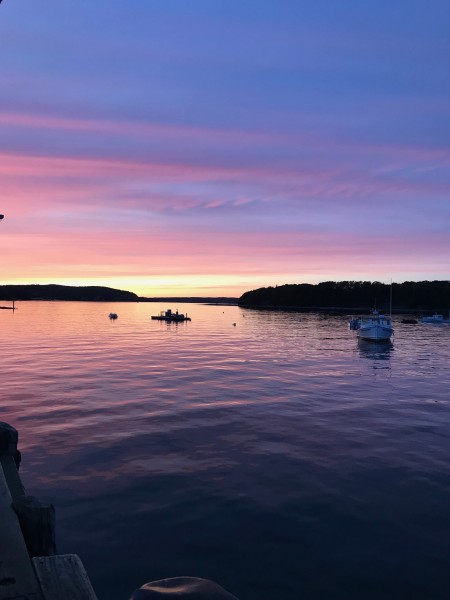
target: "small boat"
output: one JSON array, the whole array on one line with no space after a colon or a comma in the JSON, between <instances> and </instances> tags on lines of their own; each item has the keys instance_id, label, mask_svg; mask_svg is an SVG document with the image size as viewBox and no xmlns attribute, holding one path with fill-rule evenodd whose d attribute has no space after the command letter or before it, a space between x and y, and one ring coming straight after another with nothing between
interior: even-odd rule
<instances>
[{"instance_id":1,"label":"small boat","mask_svg":"<svg viewBox=\"0 0 450 600\"><path fill-rule=\"evenodd\" d=\"M392 282L391 280L390 293L390 315L388 316L381 314L375 308L372 312L371 316L363 318L358 318L352 317L349 322L350 330L354 330L359 340L362 340L374 342L390 342L391 338L394 333L391 316L392 312Z\"/></svg>"},{"instance_id":2,"label":"small boat","mask_svg":"<svg viewBox=\"0 0 450 600\"><path fill-rule=\"evenodd\" d=\"M390 340L394 332L391 317L380 314L375 309L370 317L360 318L352 318L349 322L350 329L357 332L357 337L362 340L378 342L385 342Z\"/></svg>"},{"instance_id":3,"label":"small boat","mask_svg":"<svg viewBox=\"0 0 450 600\"><path fill-rule=\"evenodd\" d=\"M178 322L191 321L191 318L186 315L177 311L173 313L171 309L165 311L161 311L159 315L153 316L151 318L152 320L156 320L170 322Z\"/></svg>"},{"instance_id":4,"label":"small boat","mask_svg":"<svg viewBox=\"0 0 450 600\"><path fill-rule=\"evenodd\" d=\"M421 320L422 323L433 323L438 324L445 323L447 322L441 314L434 313L432 316L422 317Z\"/></svg>"},{"instance_id":5,"label":"small boat","mask_svg":"<svg viewBox=\"0 0 450 600\"><path fill-rule=\"evenodd\" d=\"M108 315L110 320L116 320L118 317L119 316L115 313L109 313L109 315Z\"/></svg>"},{"instance_id":6,"label":"small boat","mask_svg":"<svg viewBox=\"0 0 450 600\"><path fill-rule=\"evenodd\" d=\"M406 319L402 319L401 322L403 324L418 324L418 320L414 319L404 318Z\"/></svg>"}]
</instances>

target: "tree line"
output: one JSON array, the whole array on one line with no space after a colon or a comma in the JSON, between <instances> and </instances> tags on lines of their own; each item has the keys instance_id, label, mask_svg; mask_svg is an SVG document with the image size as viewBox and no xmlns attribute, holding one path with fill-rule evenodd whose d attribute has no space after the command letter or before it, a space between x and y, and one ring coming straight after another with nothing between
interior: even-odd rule
<instances>
[{"instance_id":1,"label":"tree line","mask_svg":"<svg viewBox=\"0 0 450 600\"><path fill-rule=\"evenodd\" d=\"M392 285L379 282L359 281L344 281L338 282L328 281L317 284L288 284L280 286L261 288L244 293L239 300L238 305L248 307L275 308L279 307L296 308L307 308L352 309L369 310L375 308L385 312L389 312L391 292L392 292L392 307L398 312L402 310L427 310L446 311L450 309L450 281L430 281L394 283Z\"/></svg>"},{"instance_id":2,"label":"tree line","mask_svg":"<svg viewBox=\"0 0 450 600\"><path fill-rule=\"evenodd\" d=\"M138 301L138 296L131 292L100 286L68 286L53 284L46 285L32 284L27 285L0 285L0 299L5 300L51 300L74 301L118 301L123 302Z\"/></svg>"}]
</instances>

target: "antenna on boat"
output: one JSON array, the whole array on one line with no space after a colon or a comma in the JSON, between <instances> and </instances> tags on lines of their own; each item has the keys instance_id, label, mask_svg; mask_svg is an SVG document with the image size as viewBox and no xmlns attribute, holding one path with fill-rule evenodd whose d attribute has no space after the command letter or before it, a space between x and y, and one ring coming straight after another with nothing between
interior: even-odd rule
<instances>
[{"instance_id":1,"label":"antenna on boat","mask_svg":"<svg viewBox=\"0 0 450 600\"><path fill-rule=\"evenodd\" d=\"M391 277L390 288L390 316L392 319L392 279Z\"/></svg>"}]
</instances>

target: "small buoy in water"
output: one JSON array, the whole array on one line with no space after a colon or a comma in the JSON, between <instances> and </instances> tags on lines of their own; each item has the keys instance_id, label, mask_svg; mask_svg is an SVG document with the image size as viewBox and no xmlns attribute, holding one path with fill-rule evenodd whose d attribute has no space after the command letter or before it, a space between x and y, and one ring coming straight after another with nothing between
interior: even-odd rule
<instances>
[{"instance_id":1,"label":"small buoy in water","mask_svg":"<svg viewBox=\"0 0 450 600\"><path fill-rule=\"evenodd\" d=\"M236 326L236 323L233 323L233 326Z\"/></svg>"},{"instance_id":2,"label":"small buoy in water","mask_svg":"<svg viewBox=\"0 0 450 600\"><path fill-rule=\"evenodd\" d=\"M110 313L109 315L109 319L114 320L118 318L118 315L115 313Z\"/></svg>"}]
</instances>

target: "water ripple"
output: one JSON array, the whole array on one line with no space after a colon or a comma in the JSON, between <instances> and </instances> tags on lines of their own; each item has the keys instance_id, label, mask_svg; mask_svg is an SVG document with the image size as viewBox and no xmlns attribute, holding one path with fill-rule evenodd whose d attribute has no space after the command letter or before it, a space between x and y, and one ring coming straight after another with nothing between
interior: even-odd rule
<instances>
[{"instance_id":1,"label":"water ripple","mask_svg":"<svg viewBox=\"0 0 450 600\"><path fill-rule=\"evenodd\" d=\"M173 307L190 314L192 322L175 325L150 321L150 316L168 307L159 304L23 303L14 314L1 314L2 389L1 418L18 428L23 456L22 475L29 492L56 503L59 551L80 553L100 599L125 600L134 588L149 580L186 573L215 579L244 600L290 600L294 598L446 598L450 582L447 566L450 534L448 461L450 420L449 401L450 327L407 326L395 319L395 339L391 345L360 344L348 330L345 317L248 310L230 307L192 305ZM106 317L110 311L120 314L114 323Z\"/></svg>"}]
</instances>

